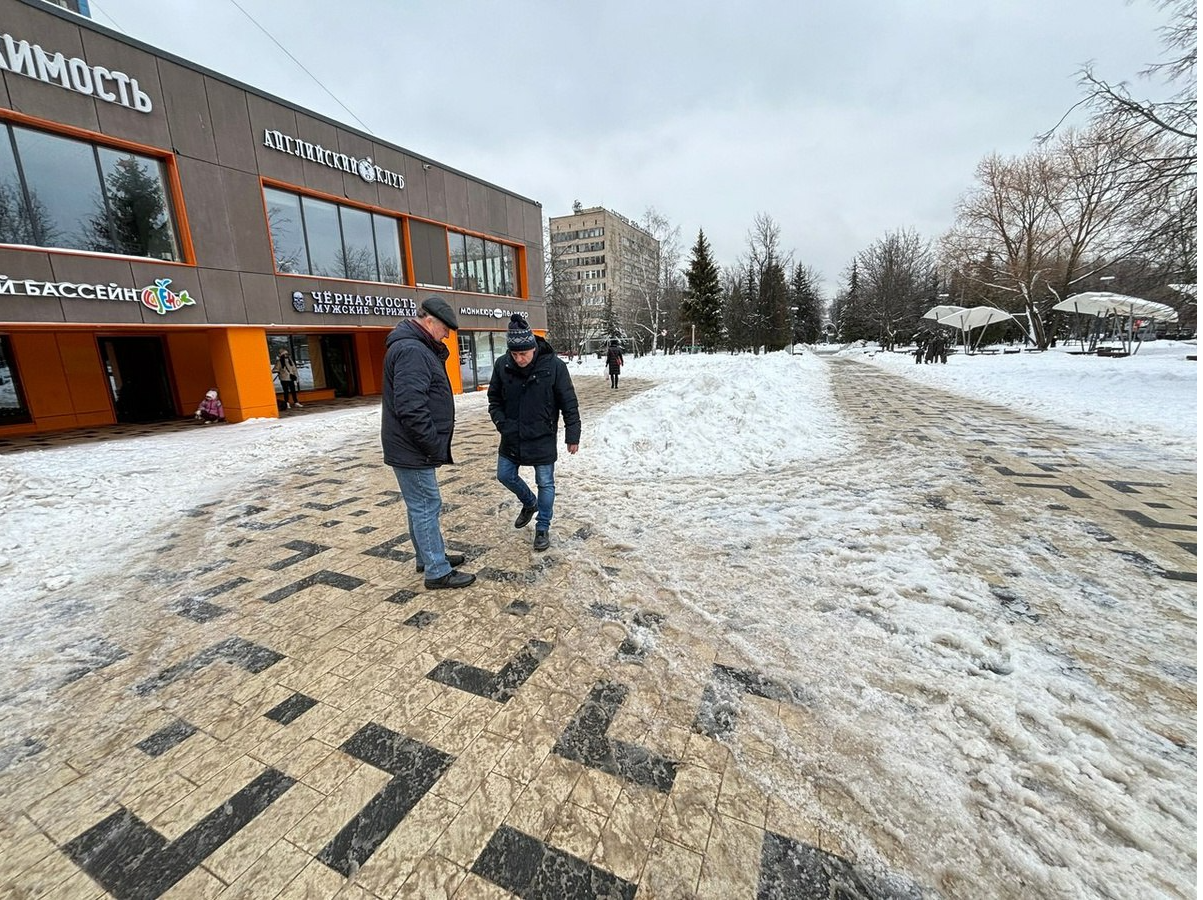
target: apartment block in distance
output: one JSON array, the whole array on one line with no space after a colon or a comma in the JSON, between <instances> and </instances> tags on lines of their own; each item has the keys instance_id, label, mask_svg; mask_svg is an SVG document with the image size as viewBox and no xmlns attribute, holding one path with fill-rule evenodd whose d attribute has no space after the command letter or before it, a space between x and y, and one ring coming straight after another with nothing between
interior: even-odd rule
<instances>
[{"instance_id":1,"label":"apartment block in distance","mask_svg":"<svg viewBox=\"0 0 1203 900\"><path fill-rule=\"evenodd\" d=\"M638 308L647 285L656 283L659 258L659 243L650 233L619 213L601 207L581 208L578 203L570 215L549 218L551 247L549 252L557 258L568 281L568 290L579 298L587 313L590 323L584 352L593 352L609 341L602 322L607 296L618 310Z\"/></svg>"}]
</instances>

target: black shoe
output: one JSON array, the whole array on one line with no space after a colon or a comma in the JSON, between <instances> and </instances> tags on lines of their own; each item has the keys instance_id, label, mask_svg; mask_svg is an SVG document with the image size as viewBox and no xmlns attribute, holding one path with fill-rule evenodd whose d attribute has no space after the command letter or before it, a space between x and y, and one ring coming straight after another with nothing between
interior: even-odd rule
<instances>
[{"instance_id":1,"label":"black shoe","mask_svg":"<svg viewBox=\"0 0 1203 900\"><path fill-rule=\"evenodd\" d=\"M524 506L514 522L514 528L521 528L528 524L537 510L537 505Z\"/></svg>"},{"instance_id":2,"label":"black shoe","mask_svg":"<svg viewBox=\"0 0 1203 900\"><path fill-rule=\"evenodd\" d=\"M448 564L455 568L467 561L463 554L451 553L447 553L446 557ZM425 571L425 566L421 563L416 563L416 572L420 574Z\"/></svg>"},{"instance_id":3,"label":"black shoe","mask_svg":"<svg viewBox=\"0 0 1203 900\"><path fill-rule=\"evenodd\" d=\"M456 589L468 586L475 582L476 574L464 573L453 570L443 577L434 580L428 579L424 582L426 589L430 590L441 589Z\"/></svg>"},{"instance_id":4,"label":"black shoe","mask_svg":"<svg viewBox=\"0 0 1203 900\"><path fill-rule=\"evenodd\" d=\"M548 549L550 544L548 531L544 530L536 530L535 537L533 543L533 549L536 551L543 551Z\"/></svg>"}]
</instances>

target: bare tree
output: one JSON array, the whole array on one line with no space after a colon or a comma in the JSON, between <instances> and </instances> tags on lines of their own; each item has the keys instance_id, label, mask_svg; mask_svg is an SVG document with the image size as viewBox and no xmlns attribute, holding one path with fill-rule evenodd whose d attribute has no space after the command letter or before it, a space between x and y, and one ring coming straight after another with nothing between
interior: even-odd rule
<instances>
[{"instance_id":1,"label":"bare tree","mask_svg":"<svg viewBox=\"0 0 1203 900\"><path fill-rule=\"evenodd\" d=\"M913 331L925 301L929 299L932 277L935 267L930 244L913 231L902 229L887 234L858 255L861 297L864 310L876 330L879 343L887 350L892 350L899 334L907 336Z\"/></svg>"}]
</instances>

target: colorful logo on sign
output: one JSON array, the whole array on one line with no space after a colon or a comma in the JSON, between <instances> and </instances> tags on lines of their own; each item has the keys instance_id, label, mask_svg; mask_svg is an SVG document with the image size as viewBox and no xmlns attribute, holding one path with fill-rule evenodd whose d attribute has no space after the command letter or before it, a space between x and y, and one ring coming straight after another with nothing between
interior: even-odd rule
<instances>
[{"instance_id":1,"label":"colorful logo on sign","mask_svg":"<svg viewBox=\"0 0 1203 900\"><path fill-rule=\"evenodd\" d=\"M186 290L177 293L167 288L172 279L155 279L155 286L142 289L141 294L141 301L143 305L161 315L188 305L195 305L195 301L191 298Z\"/></svg>"}]
</instances>

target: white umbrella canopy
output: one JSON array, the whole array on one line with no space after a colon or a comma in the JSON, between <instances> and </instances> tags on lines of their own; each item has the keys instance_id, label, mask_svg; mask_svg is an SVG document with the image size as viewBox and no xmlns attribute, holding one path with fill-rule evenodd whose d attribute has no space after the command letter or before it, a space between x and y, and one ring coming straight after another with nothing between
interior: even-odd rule
<instances>
[{"instance_id":1,"label":"white umbrella canopy","mask_svg":"<svg viewBox=\"0 0 1203 900\"><path fill-rule=\"evenodd\" d=\"M937 305L930 309L921 316L922 319L926 319L937 320L942 317L964 310L964 307L956 305Z\"/></svg>"},{"instance_id":2,"label":"white umbrella canopy","mask_svg":"<svg viewBox=\"0 0 1203 900\"><path fill-rule=\"evenodd\" d=\"M985 306L978 306L970 309L962 309L958 311L937 319L938 324L954 326L966 331L1014 318L1011 314L993 307Z\"/></svg>"},{"instance_id":3,"label":"white umbrella canopy","mask_svg":"<svg viewBox=\"0 0 1203 900\"><path fill-rule=\"evenodd\" d=\"M1069 297L1054 305L1052 309L1057 311L1070 312L1100 317L1119 316L1157 319L1168 322L1176 322L1178 318L1177 312L1167 305L1152 301L1111 292L1086 292Z\"/></svg>"}]
</instances>

